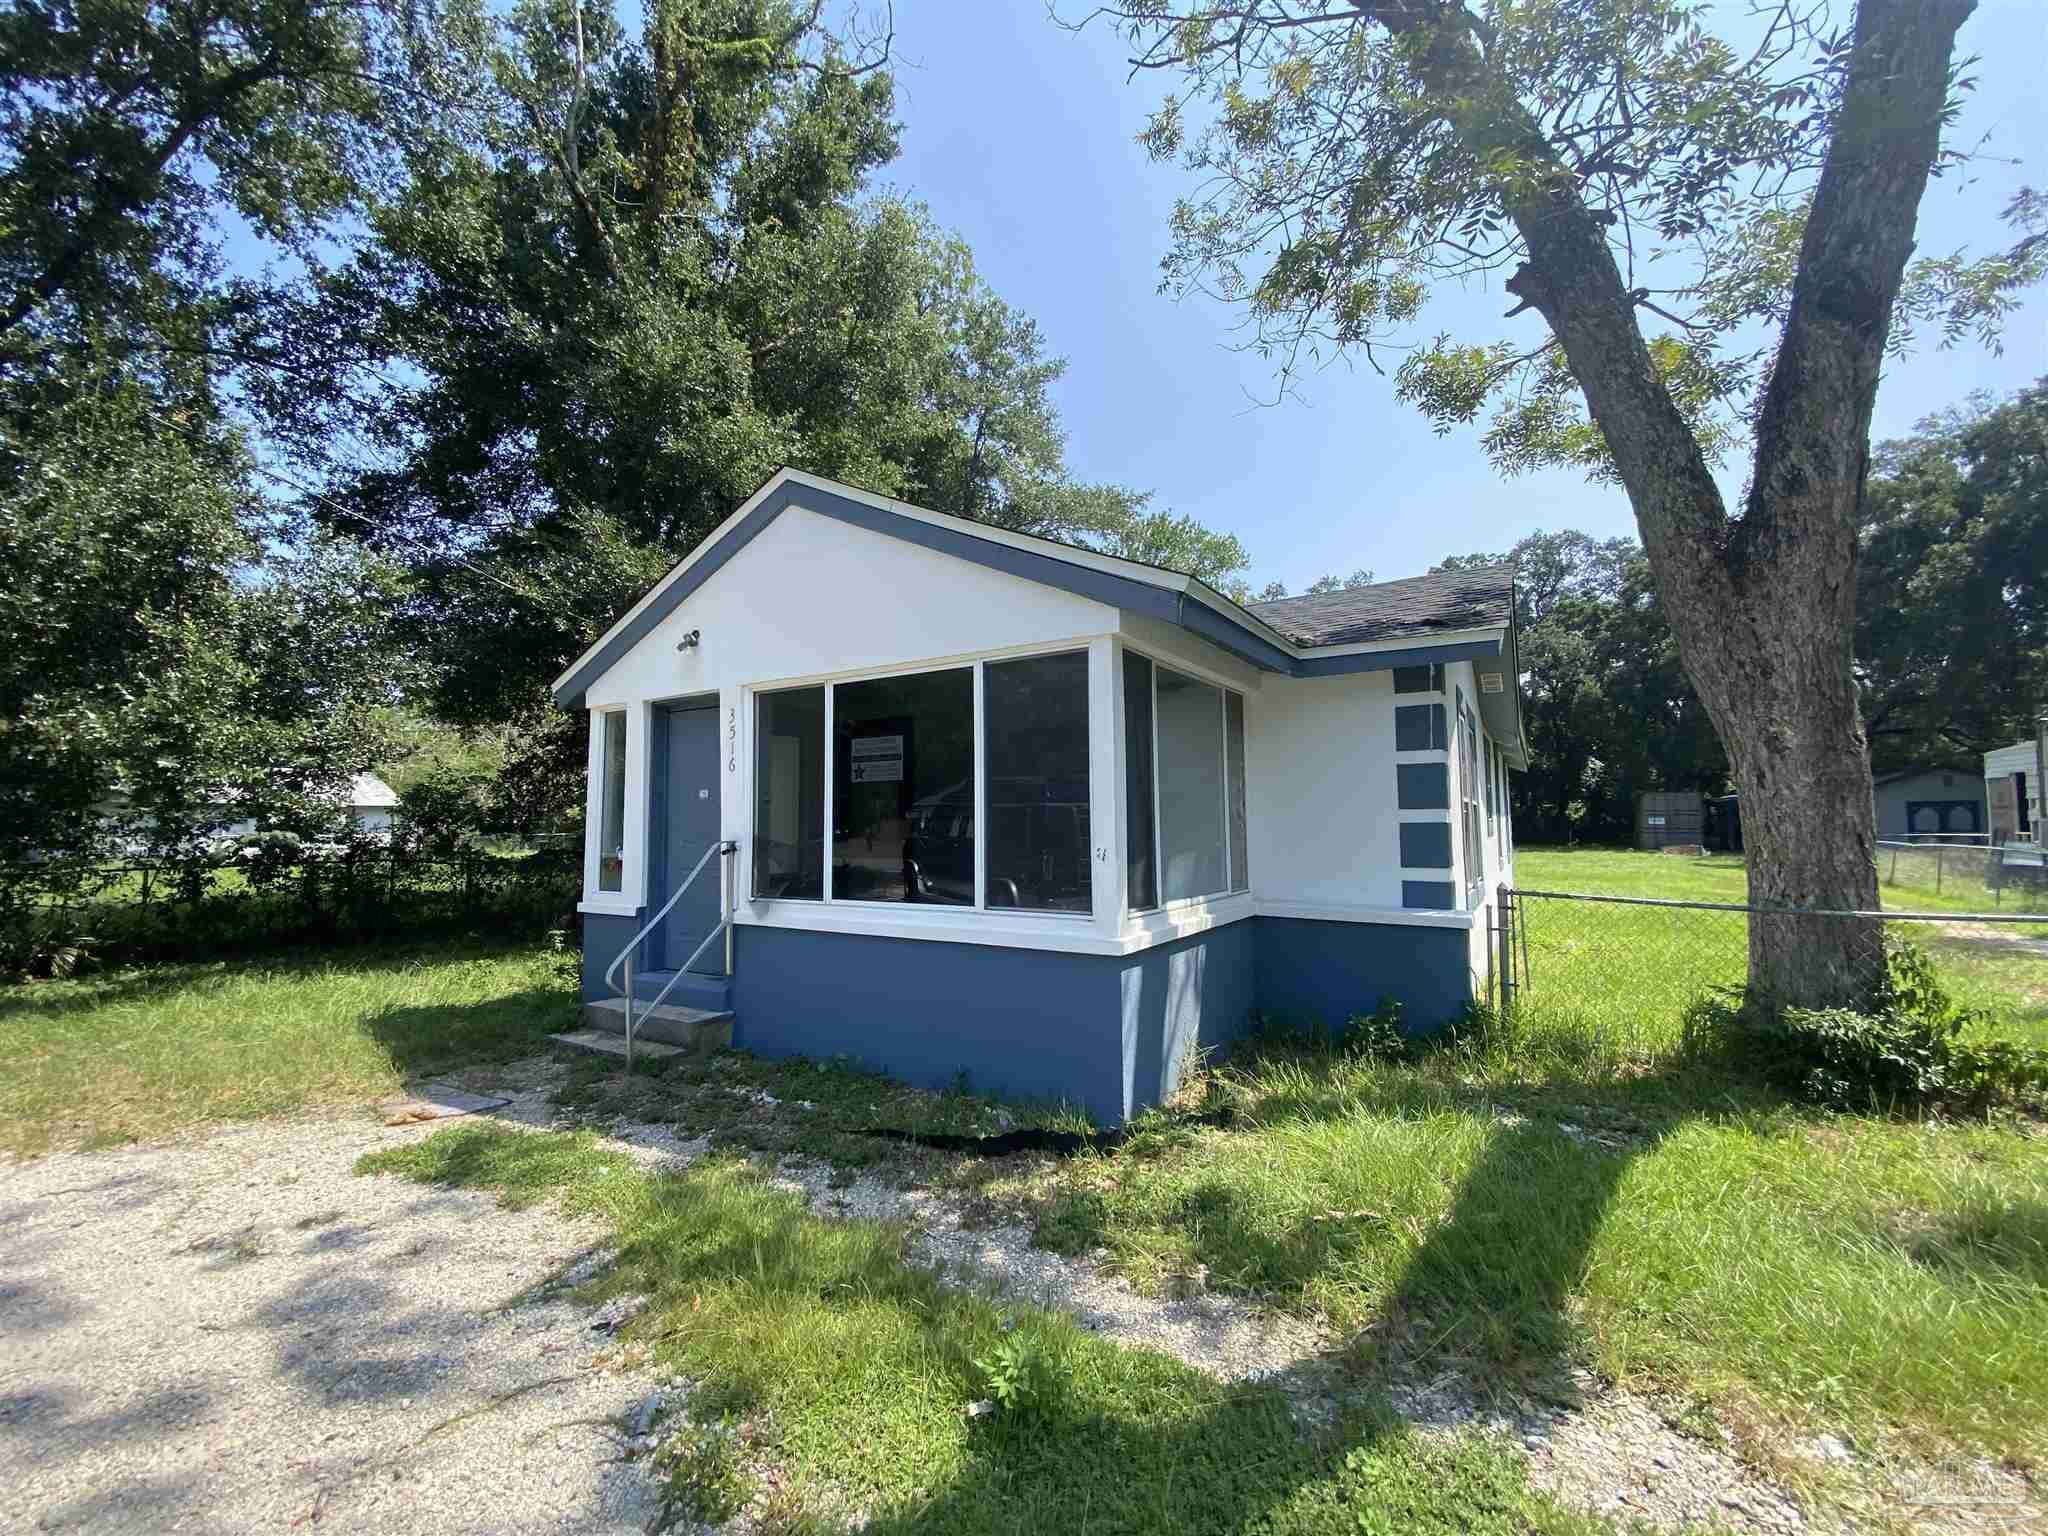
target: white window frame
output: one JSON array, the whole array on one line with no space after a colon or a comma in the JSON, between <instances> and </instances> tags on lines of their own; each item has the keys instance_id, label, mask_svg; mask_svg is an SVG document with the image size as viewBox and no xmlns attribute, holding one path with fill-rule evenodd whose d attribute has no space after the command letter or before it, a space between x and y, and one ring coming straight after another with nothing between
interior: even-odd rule
<instances>
[{"instance_id":1,"label":"white window frame","mask_svg":"<svg viewBox=\"0 0 2048 1536\"><path fill-rule=\"evenodd\" d=\"M1177 658L1166 663L1144 647L1124 644L1123 653L1137 655L1150 664L1152 748L1151 754L1153 803L1153 866L1156 873L1155 890L1161 898L1149 907L1125 907L1130 919L1148 919L1210 907L1232 898L1249 900L1250 887L1238 888L1231 846L1231 787L1229 739L1229 697L1235 693L1246 719L1247 837L1247 862L1250 844L1249 747L1250 723L1246 693L1226 680ZM1158 671L1162 665L1218 691L1223 886L1219 891L1171 900L1164 900L1163 819L1160 813L1161 760L1159 750ZM1117 724L1121 735L1122 715Z\"/></svg>"},{"instance_id":2,"label":"white window frame","mask_svg":"<svg viewBox=\"0 0 2048 1536\"><path fill-rule=\"evenodd\" d=\"M647 739L645 704L624 703L591 707L585 824L586 834L580 912L597 915L635 916L644 901L645 861L639 850L645 835L644 816L637 814L636 798L644 797L646 777L642 759ZM608 768L605 737L608 719L616 715L624 719L625 755L621 785L622 827L620 889L601 890L605 785Z\"/></svg>"},{"instance_id":3,"label":"white window frame","mask_svg":"<svg viewBox=\"0 0 2048 1536\"><path fill-rule=\"evenodd\" d=\"M1091 880L1089 908L1081 910L1016 907L989 908L987 901L985 668L994 663L1075 654L1087 659L1086 690L1090 792L1091 865L1102 863L1101 841L1096 832L1100 762L1096 749L1098 680L1091 637L1078 637L978 655L916 662L817 677L752 684L743 689L750 753L757 753L755 703L757 696L810 687L823 688L823 872L821 897L763 897L753 892L751 859L748 863L748 898L757 910L769 908L881 913L900 918L913 909L921 920L933 915L1014 918L1028 922L1094 926L1102 898L1098 882ZM960 671L972 672L973 808L975 831L975 892L973 904L919 903L842 898L833 893L834 806L836 773L836 689L866 682ZM755 790L747 786L746 837L755 837Z\"/></svg>"}]
</instances>

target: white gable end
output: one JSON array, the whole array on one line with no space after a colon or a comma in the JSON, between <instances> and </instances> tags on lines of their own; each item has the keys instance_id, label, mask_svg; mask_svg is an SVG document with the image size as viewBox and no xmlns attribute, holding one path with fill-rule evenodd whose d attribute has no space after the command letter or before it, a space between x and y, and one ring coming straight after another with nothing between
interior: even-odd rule
<instances>
[{"instance_id":1,"label":"white gable end","mask_svg":"<svg viewBox=\"0 0 2048 1536\"><path fill-rule=\"evenodd\" d=\"M1118 628L1118 611L1107 605L794 506L782 513L588 687L585 703L593 708L975 654L1111 632ZM678 643L695 630L697 645L679 652Z\"/></svg>"}]
</instances>

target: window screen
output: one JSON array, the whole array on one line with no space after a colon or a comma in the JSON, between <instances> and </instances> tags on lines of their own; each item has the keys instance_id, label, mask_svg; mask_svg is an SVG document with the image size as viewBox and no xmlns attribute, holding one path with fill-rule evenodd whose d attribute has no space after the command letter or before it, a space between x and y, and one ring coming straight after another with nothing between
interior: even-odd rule
<instances>
[{"instance_id":1,"label":"window screen","mask_svg":"<svg viewBox=\"0 0 2048 1536\"><path fill-rule=\"evenodd\" d=\"M974 687L971 667L835 685L833 703L834 775L832 899L970 905L975 902Z\"/></svg>"},{"instance_id":2,"label":"window screen","mask_svg":"<svg viewBox=\"0 0 2048 1536\"><path fill-rule=\"evenodd\" d=\"M1153 705L1153 666L1147 658L1126 652L1123 662L1126 781L1126 865L1128 906L1137 911L1159 906L1156 853Z\"/></svg>"},{"instance_id":3,"label":"window screen","mask_svg":"<svg viewBox=\"0 0 2048 1536\"><path fill-rule=\"evenodd\" d=\"M1233 892L1250 890L1248 867L1248 833L1245 779L1245 725L1243 696L1233 692L1226 692L1226 743L1229 790L1229 826L1230 888Z\"/></svg>"},{"instance_id":4,"label":"window screen","mask_svg":"<svg viewBox=\"0 0 2048 1536\"><path fill-rule=\"evenodd\" d=\"M1088 656L1082 652L986 664L984 671L984 765L986 788L986 906L1084 912L1091 908Z\"/></svg>"},{"instance_id":5,"label":"window screen","mask_svg":"<svg viewBox=\"0 0 2048 1536\"><path fill-rule=\"evenodd\" d=\"M753 891L756 897L818 900L823 898L824 688L810 687L760 694L756 700L756 747Z\"/></svg>"},{"instance_id":6,"label":"window screen","mask_svg":"<svg viewBox=\"0 0 2048 1536\"><path fill-rule=\"evenodd\" d=\"M623 883L624 828L627 718L623 709L604 713L598 884L600 892L621 892Z\"/></svg>"},{"instance_id":7,"label":"window screen","mask_svg":"<svg viewBox=\"0 0 2048 1536\"><path fill-rule=\"evenodd\" d=\"M1163 899L1169 902L1222 892L1226 887L1225 796L1223 749L1224 728L1222 690L1166 668L1156 668L1155 697L1161 886Z\"/></svg>"}]
</instances>

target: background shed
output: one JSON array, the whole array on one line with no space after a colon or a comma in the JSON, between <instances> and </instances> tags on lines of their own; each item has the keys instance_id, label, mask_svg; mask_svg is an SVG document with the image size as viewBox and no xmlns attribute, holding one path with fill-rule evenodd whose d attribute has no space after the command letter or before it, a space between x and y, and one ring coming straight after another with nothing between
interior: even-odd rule
<instances>
[{"instance_id":1,"label":"background shed","mask_svg":"<svg viewBox=\"0 0 2048 1536\"><path fill-rule=\"evenodd\" d=\"M1635 822L1635 847L1645 850L1656 850L1675 845L1702 845L1704 797L1697 791L1644 791L1637 795Z\"/></svg>"}]
</instances>

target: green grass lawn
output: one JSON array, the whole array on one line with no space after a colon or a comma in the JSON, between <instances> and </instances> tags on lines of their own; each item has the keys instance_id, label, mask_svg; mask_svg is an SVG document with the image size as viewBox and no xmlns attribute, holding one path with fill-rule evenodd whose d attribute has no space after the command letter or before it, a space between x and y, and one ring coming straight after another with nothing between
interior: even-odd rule
<instances>
[{"instance_id":1,"label":"green grass lawn","mask_svg":"<svg viewBox=\"0 0 2048 1536\"><path fill-rule=\"evenodd\" d=\"M8 1070L0 1076L0 1151L20 1156L68 1145L96 1146L160 1136L205 1122L248 1118L325 1105L365 1103L395 1091L411 1076L535 1053L548 1033L572 1026L575 1001L545 956L532 947L456 946L289 953L256 961L157 966L0 988L0 1032L8 1042Z\"/></svg>"},{"instance_id":2,"label":"green grass lawn","mask_svg":"<svg viewBox=\"0 0 2048 1536\"><path fill-rule=\"evenodd\" d=\"M1684 1006L1710 987L1739 985L1746 969L1747 920L1742 913L1587 904L1532 897L1523 901L1532 1001L1541 1004L1539 1025L1601 1049L1647 1056L1674 1046ZM2048 925L1970 925L1900 922L1890 932L1928 949L1959 1000L1992 1014L1991 1031L2048 1047L2048 955L2012 943L2016 939L2048 940ZM1740 904L1747 890L1743 861L1735 856L1692 857L1613 850L1530 849L1516 851L1516 883L1525 890ZM1983 891L1948 883L1942 893L1913 880L1932 873L1908 854L1897 884L1880 885L1887 910L1975 912L1991 910ZM2023 910L2010 891L2003 911Z\"/></svg>"},{"instance_id":3,"label":"green grass lawn","mask_svg":"<svg viewBox=\"0 0 2048 1536\"><path fill-rule=\"evenodd\" d=\"M1304 1426L1277 1385L1224 1385L1163 1355L1108 1343L1058 1314L951 1287L905 1258L901 1231L876 1222L820 1220L741 1158L718 1158L679 1172L644 1174L587 1136L469 1126L362 1161L364 1172L396 1172L438 1184L496 1189L512 1201L551 1196L611 1221L622 1257L602 1290L651 1297L631 1335L700 1384L691 1411L732 1431L699 1435L677 1459L675 1492L682 1512L707 1521L726 1517L757 1490L741 1447L757 1449L775 1469L765 1529L825 1532L864 1512L867 1532L927 1536L1036 1536L1040 1533L1257 1533L1261 1536L1604 1530L1530 1494L1513 1451L1494 1439L1429 1440L1401 1426L1370 1376L1356 1378L1326 1427ZM1015 1387L999 1402L998 1377Z\"/></svg>"},{"instance_id":4,"label":"green grass lawn","mask_svg":"<svg viewBox=\"0 0 2048 1536\"><path fill-rule=\"evenodd\" d=\"M2048 1158L2038 1121L1944 1122L1821 1113L1672 1049L1669 1033L1600 1027L1589 990L1405 1060L1270 1048L1203 1071L1184 1104L1151 1116L1119 1147L1072 1156L986 1159L909 1149L877 1128L982 1133L1028 1121L1072 1127L1072 1116L913 1091L839 1067L725 1056L620 1074L595 1061L574 1066L562 1099L593 1117L620 1112L715 1136L720 1155L682 1174L644 1175L588 1137L462 1126L375 1163L376 1168L599 1212L613 1224L624 1255L611 1287L654 1295L635 1336L688 1374L786 1469L793 1510L869 1509L881 1530L1561 1530L1574 1522L1529 1493L1500 1446L1415 1438L1389 1416L1385 1386L1399 1374L1453 1372L1481 1388L1568 1396L1571 1365L1704 1407L1753 1460L1774 1465L1793 1434L1846 1433L1858 1446L1928 1455L1987 1454L2034 1468L2048 1450ZM205 1121L373 1101L415 1074L526 1055L573 1015L573 994L555 959L530 948L333 952L259 963L167 967L0 990L15 1057L0 1084L0 1145L15 1153L165 1134ZM1116 1347L1050 1314L939 1286L887 1226L819 1221L765 1182L746 1154L793 1151L946 1186L981 1220L1024 1223L1054 1251L1093 1252L1143 1290L1205 1285L1328 1324L1343 1392L1336 1425L1305 1432L1276 1386L1225 1388L1162 1357ZM1652 878L1728 884L1740 869L1647 856L1522 853L1524 883L1571 890ZM714 1505L745 1481L730 1440L708 1437L684 1480ZM1018 1403L973 1418L1003 1374L1025 1384ZM2029 984L2010 954L2006 990Z\"/></svg>"}]
</instances>

